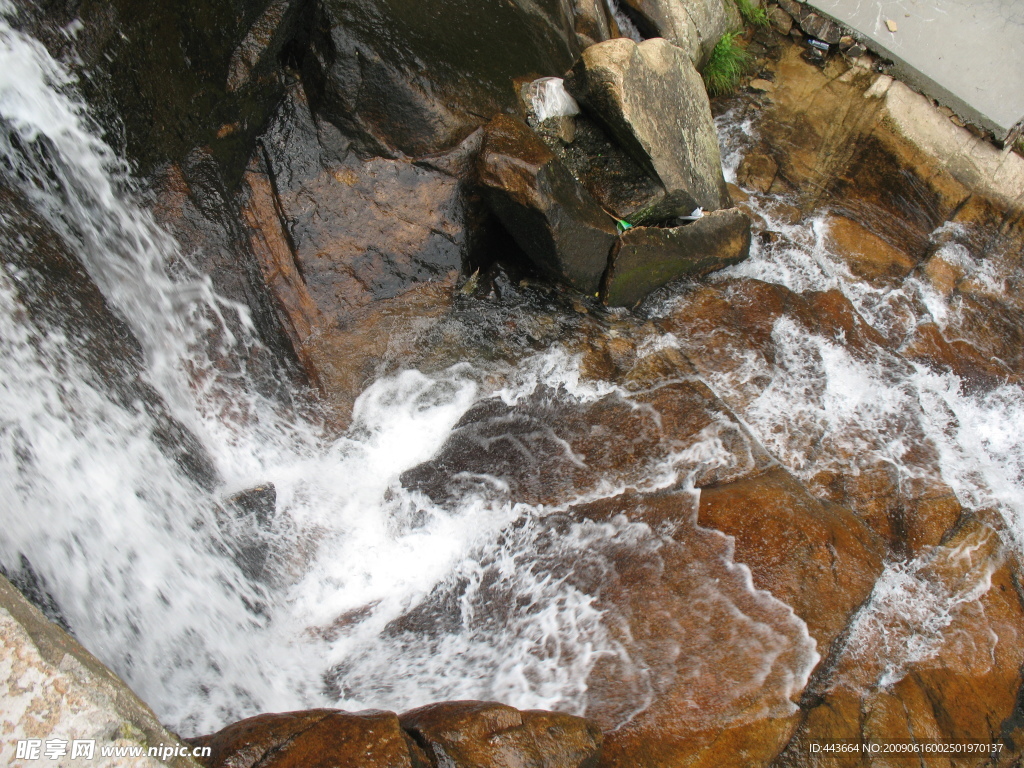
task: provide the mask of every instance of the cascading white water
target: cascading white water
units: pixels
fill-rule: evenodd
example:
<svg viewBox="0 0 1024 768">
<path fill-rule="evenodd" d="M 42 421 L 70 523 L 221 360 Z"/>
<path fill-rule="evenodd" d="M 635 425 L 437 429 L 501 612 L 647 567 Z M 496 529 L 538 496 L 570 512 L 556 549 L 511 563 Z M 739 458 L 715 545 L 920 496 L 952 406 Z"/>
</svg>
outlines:
<svg viewBox="0 0 1024 768">
<path fill-rule="evenodd" d="M 598 662 L 611 659 L 635 681 L 620 716 L 627 719 L 650 703 L 655 683 L 599 598 L 601 588 L 579 574 L 610 572 L 625 546 L 657 559 L 670 553 L 671 542 L 638 522 L 553 522 L 571 502 L 617 495 L 623 489 L 604 484 L 584 499 L 564 498 L 556 508 L 515 504 L 481 490 L 444 509 L 400 485 L 400 474 L 433 456 L 466 411 L 483 397 L 499 397 L 510 405 L 543 389 L 571 402 L 591 402 L 607 395 L 629 397 L 610 385 L 580 383 L 577 361 L 557 348 L 531 357 L 495 391 L 484 390 L 482 373 L 465 364 L 431 376 L 411 369 L 373 383 L 356 402 L 352 428 L 340 439 L 327 439 L 315 420 L 305 420 L 255 392 L 243 376 L 220 376 L 204 345 L 208 330 L 218 329 L 219 355 L 237 357 L 256 344 L 243 309 L 215 295 L 206 279 L 171 279 L 167 263 L 185 258 L 133 198 L 125 168 L 92 129 L 69 76 L 38 43 L 0 22 L 0 143 L 9 178 L 82 263 L 144 347 L 146 379 L 209 452 L 222 482 L 213 494 L 196 485 L 153 439 L 152 417 L 143 409 L 112 402 L 58 329 L 30 324 L 18 303 L 15 272 L 0 271 L 0 352 L 4 379 L 0 392 L 0 492 L 5 500 L 0 560 L 10 566 L 25 556 L 44 580 L 79 639 L 127 679 L 165 721 L 187 734 L 210 731 L 251 713 L 316 706 L 406 708 L 446 698 L 498 699 L 517 706 L 588 711 L 588 676 Z M 687 569 L 700 605 L 733 631 L 692 638 L 692 653 L 704 653 L 733 681 L 714 711 L 728 718 L 748 712 L 788 713 L 818 658 L 803 622 L 769 594 L 755 590 L 745 567 L 733 563 L 724 537 L 715 560 Z M 638 489 L 670 487 L 704 466 L 729 463 L 711 430 L 704 445 L 690 446 L 647 468 Z M 239 518 L 220 504 L 227 494 L 271 481 L 277 489 L 277 507 L 265 525 Z M 454 604 L 453 621 L 416 630 L 416 616 L 438 596 Z M 250 578 L 234 555 L 240 545 L 263 547 L 268 563 L 259 579 Z M 754 622 L 742 608 L 770 618 Z"/>
<path fill-rule="evenodd" d="M 854 352 L 845 340 L 811 333 L 785 314 L 776 320 L 772 330 L 773 360 L 739 349 L 730 357 L 737 365 L 704 373 L 710 386 L 733 408 L 758 439 L 793 473 L 808 483 L 824 469 L 855 477 L 866 466 L 882 464 L 895 469 L 900 484 L 916 480 L 938 480 L 951 487 L 965 510 L 996 509 L 1005 522 L 1005 544 L 1024 552 L 1024 445 L 1019 436 L 1024 420 L 1024 387 L 1010 383 L 977 391 L 951 372 L 939 372 L 874 346 L 869 357 Z M 827 243 L 828 223 L 822 215 L 808 222 L 789 223 L 778 208 L 789 201 L 753 192 L 749 203 L 779 237 L 769 245 L 755 240 L 748 261 L 712 276 L 712 282 L 745 277 L 781 285 L 796 292 L 839 290 L 875 331 L 900 338 L 919 323 L 932 322 L 942 329 L 951 326 L 958 309 L 921 279 L 911 275 L 900 286 L 880 287 L 858 279 Z M 943 633 L 964 611 L 978 610 L 976 602 L 990 587 L 993 563 L 980 561 L 952 588 L 928 574 L 928 555 L 888 562 L 869 602 L 854 623 L 848 652 L 878 676 L 857 678 L 865 685 L 886 687 L 899 681 L 911 664 L 932 659 L 948 640 Z M 932 257 L 957 265 L 994 296 L 1000 298 L 1021 273 L 1019 253 L 972 254 L 963 244 L 943 238 L 961 225 L 944 224 L 932 236 L 941 245 Z M 727 114 L 718 119 L 726 180 L 733 182 L 745 149 L 757 138 L 752 123 Z M 914 458 L 912 447 L 926 446 L 937 453 L 938 474 Z M 964 557 L 962 545 L 944 558 Z"/>
</svg>

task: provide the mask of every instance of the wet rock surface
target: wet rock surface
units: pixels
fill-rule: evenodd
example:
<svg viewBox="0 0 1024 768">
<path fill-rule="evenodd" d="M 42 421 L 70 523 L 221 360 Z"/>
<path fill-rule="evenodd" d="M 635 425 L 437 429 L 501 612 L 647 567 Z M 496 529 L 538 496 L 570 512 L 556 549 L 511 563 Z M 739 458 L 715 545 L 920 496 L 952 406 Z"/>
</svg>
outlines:
<svg viewBox="0 0 1024 768">
<path fill-rule="evenodd" d="M 739 263 L 748 256 L 750 244 L 750 220 L 743 211 L 736 208 L 712 212 L 689 224 L 673 228 L 631 228 L 620 236 L 617 250 L 613 253 L 603 287 L 603 299 L 608 306 L 633 306 L 654 290 L 673 280 L 681 278 L 697 279 L 717 270 Z"/>
<path fill-rule="evenodd" d="M 485 186 L 489 203 L 523 250 L 543 272 L 588 294 L 597 293 L 616 234 L 614 219 L 606 213 L 532 130 L 522 121 L 503 116 L 489 123 L 478 167 L 481 183 Z"/>
<path fill-rule="evenodd" d="M 505 765 L 513 767 L 540 766 L 544 768 L 593 768 L 599 764 L 602 736 L 596 725 L 579 717 L 543 711 L 520 711 L 508 706 L 491 702 L 446 702 L 426 706 L 404 713 L 400 718 L 401 725 L 415 740 L 429 757 L 431 766 L 464 766 Z"/>
<path fill-rule="evenodd" d="M 394 156 L 395 151 L 414 157 L 450 149 L 495 114 L 510 110 L 515 102 L 514 79 L 562 75 L 579 53 L 570 7 L 559 0 L 505 3 L 492 0 L 450 3 L 379 0 L 368 2 L 329 0 L 318 4 L 305 69 L 316 109 L 354 139 L 364 153 Z"/>
<path fill-rule="evenodd" d="M 329 709 L 260 715 L 234 724 L 214 734 L 190 740 L 193 745 L 211 748 L 211 755 L 205 762 L 208 768 L 267 768 L 344 766 L 354 768 L 470 768 L 493 765 L 550 768 L 594 768 L 598 763 L 602 739 L 599 728 L 582 718 L 546 711 L 523 711 L 495 702 L 463 701 L 432 704 L 398 715 L 390 712 L 372 711 L 352 713 Z"/>
<path fill-rule="evenodd" d="M 258 716 L 201 739 L 218 766 L 548 766 L 811 765 L 810 740 L 1000 740 L 1019 756 L 1022 621 L 1018 563 L 1000 515 L 954 489 L 942 436 L 921 426 L 943 404 L 907 383 L 951 372 L 980 392 L 995 393 L 1024 372 L 1019 314 L 1020 210 L 997 196 L 976 194 L 960 164 L 945 168 L 893 127 L 891 83 L 866 69 L 828 61 L 823 72 L 789 53 L 757 95 L 759 136 L 738 179 L 755 222 L 754 255 L 773 254 L 782 270 L 787 247 L 814 248 L 833 283 L 802 290 L 734 272 L 663 295 L 636 315 L 607 311 L 592 301 L 618 242 L 605 290 L 607 304 L 632 306 L 655 286 L 708 262 L 704 243 L 680 257 L 678 243 L 722 222 L 730 262 L 752 247 L 746 215 L 723 209 L 680 229 L 636 228 L 616 238 L 613 216 L 651 195 L 636 167 L 661 180 L 674 214 L 729 205 L 706 102 L 676 90 L 698 78 L 686 53 L 661 41 L 612 41 L 588 50 L 569 83 L 607 133 L 633 152 L 628 185 L 591 192 L 582 160 L 556 152 L 517 118 L 503 115 L 474 133 L 496 111 L 513 110 L 514 77 L 564 72 L 582 41 L 606 35 L 599 8 L 551 3 L 437 7 L 333 0 L 315 5 L 310 51 L 274 89 L 281 101 L 210 145 L 247 131 L 261 138 L 249 152 L 238 197 L 239 222 L 225 213 L 229 185 L 193 154 L 164 167 L 163 213 L 183 238 L 207 250 L 215 281 L 261 311 L 265 337 L 284 336 L 307 375 L 344 414 L 358 393 L 392 361 L 413 359 L 436 372 L 471 355 L 496 363 L 484 385 L 499 390 L 527 355 L 559 344 L 577 360 L 582 388 L 547 386 L 482 399 L 465 413 L 435 456 L 401 476 L 401 487 L 450 512 L 485 495 L 497 505 L 538 509 L 500 535 L 537 537 L 535 567 L 592 599 L 615 649 L 587 668 L 584 714 L 591 720 L 485 702 L 449 702 L 405 713 L 315 711 Z M 458 274 L 473 257 L 474 169 L 479 171 L 500 221 L 539 267 L 587 296 L 485 268 L 456 294 Z M 243 17 L 226 69 L 228 92 L 244 93 L 289 48 L 279 46 L 293 6 L 273 3 Z M 445 632 L 467 620 L 460 607 L 466 583 L 443 584 L 384 632 L 390 641 Z M 497 565 L 480 578 L 492 599 L 475 626 L 490 629 L 531 609 L 502 592 Z M 18 268 L 61 297 L 82 271 L 44 260 Z M 688 42 L 703 23 L 690 3 L 661 10 Z M 951 313 L 920 323 L 932 295 L 899 293 L 916 284 L 948 299 Z M 68 301 L 73 333 L 79 307 L 106 316 L 102 301 L 89 291 Z M 810 247 L 788 228 L 821 213 L 820 237 Z M 231 272 L 232 243 L 241 240 L 257 271 Z M 259 518 L 271 508 L 257 497 L 229 502 Z M 868 393 L 837 385 L 836 370 L 852 371 Z M 679 100 L 686 106 L 653 117 L 640 106 Z M 242 552 L 252 579 L 261 576 L 260 552 Z M 808 29 L 819 22 L 792 3 L 781 3 Z M 113 321 L 112 347 L 138 355 Z M 435 57 L 453 57 L 464 70 L 441 73 Z M 757 195 L 789 195 L 771 208 L 758 208 Z M 11 224 L 44 239 L 26 214 Z M 487 13 L 494 26 L 472 34 L 477 13 Z M 272 301 L 257 296 L 255 274 L 270 287 Z M 407 43 L 377 55 L 389 35 Z M 562 123 L 557 141 L 582 140 Z M 624 278 L 632 268 L 644 273 L 642 285 Z M 706 151 L 694 162 L 689 137 Z"/>
</svg>

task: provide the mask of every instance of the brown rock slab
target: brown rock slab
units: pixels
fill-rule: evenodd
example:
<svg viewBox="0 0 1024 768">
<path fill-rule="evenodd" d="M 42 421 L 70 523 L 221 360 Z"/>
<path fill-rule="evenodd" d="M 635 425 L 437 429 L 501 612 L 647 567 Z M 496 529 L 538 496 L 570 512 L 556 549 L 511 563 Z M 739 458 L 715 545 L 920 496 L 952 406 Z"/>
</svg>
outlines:
<svg viewBox="0 0 1024 768">
<path fill-rule="evenodd" d="M 587 715 L 607 730 L 602 766 L 714 765 L 716 746 L 726 748 L 730 759 L 767 757 L 781 749 L 796 723 L 796 699 L 818 657 L 804 626 L 783 603 L 751 587 L 744 570 L 735 566 L 730 542 L 719 533 L 697 526 L 694 515 L 696 499 L 692 493 L 670 491 L 644 494 L 631 493 L 570 508 L 571 517 L 615 525 L 622 517 L 646 527 L 624 528 L 615 545 L 602 549 L 605 563 L 599 583 L 580 585 L 596 591 L 608 625 L 628 655 L 628 663 L 613 657 L 599 660 L 589 678 Z"/>
<path fill-rule="evenodd" d="M 835 253 L 841 256 L 855 275 L 869 281 L 890 281 L 901 280 L 913 270 L 917 263 L 915 259 L 892 245 L 865 226 L 847 217 L 832 217 L 827 220 L 829 243 Z"/>
<path fill-rule="evenodd" d="M 293 87 L 245 172 L 239 203 L 248 243 L 293 351 L 311 381 L 336 408 L 337 419 L 344 424 L 354 398 L 378 368 L 390 344 L 445 309 L 469 246 L 463 182 L 477 144 L 473 138 L 453 152 L 419 160 L 374 158 L 365 162 L 349 151 L 348 143 L 332 125 L 312 117 L 302 89 Z"/>
<path fill-rule="evenodd" d="M 194 745 L 211 748 L 211 755 L 206 761 L 207 768 L 362 768 L 426 768 L 429 764 L 425 756 L 415 743 L 400 727 L 398 716 L 391 712 L 369 711 L 353 713 L 329 709 L 318 709 L 295 712 L 260 715 L 237 722 L 213 734 L 190 740 Z"/>
<path fill-rule="evenodd" d="M 570 93 L 594 115 L 635 159 L 655 174 L 670 197 L 678 197 L 678 215 L 686 215 L 699 206 L 709 211 L 729 205 L 721 164 L 720 152 L 706 92 L 699 74 L 683 51 L 660 37 L 638 44 L 621 37 L 588 48 L 566 78 L 566 86 Z"/>
<path fill-rule="evenodd" d="M 822 654 L 827 654 L 832 643 L 843 631 L 854 612 L 866 599 L 882 569 L 882 541 L 850 510 L 817 499 L 783 469 L 777 468 L 759 476 L 701 490 L 699 524 L 725 533 L 735 538 L 735 559 L 751 568 L 755 586 L 766 590 L 791 607 L 806 623 Z"/>
<path fill-rule="evenodd" d="M 887 616 L 860 636 L 854 631 L 832 674 L 829 690 L 810 707 L 794 738 L 779 759 L 779 764 L 797 766 L 849 764 L 834 758 L 822 761 L 810 755 L 809 742 L 814 740 L 851 739 L 858 742 L 928 741 L 979 742 L 997 745 L 1000 764 L 1008 765 L 1020 756 L 1021 744 L 1007 736 L 1013 726 L 1021 681 L 1020 669 L 1024 656 L 1019 589 L 995 530 L 973 520 L 960 527 L 943 545 L 922 553 L 907 571 L 912 578 L 901 582 L 906 593 L 903 600 L 889 600 Z M 945 766 L 988 764 L 989 753 L 972 758 L 938 755 L 927 763 Z M 892 669 L 899 653 L 906 657 L 895 678 L 877 686 L 879 670 Z M 921 627 L 915 618 L 922 610 L 941 623 L 928 628 Z M 935 605 L 923 605 L 920 600 L 939 600 Z M 921 632 L 932 632 L 922 642 Z"/>
<path fill-rule="evenodd" d="M 671 228 L 635 227 L 620 235 L 618 248 L 613 254 L 602 294 L 603 301 L 610 306 L 633 306 L 655 289 L 675 279 L 686 277 L 695 279 L 722 268 L 741 262 L 750 254 L 750 218 L 738 208 L 712 212 L 687 225 Z"/>
<path fill-rule="evenodd" d="M 596 725 L 582 718 L 560 713 L 540 711 L 521 711 L 496 702 L 456 701 L 428 705 L 405 713 L 400 718 L 402 726 L 424 750 L 434 768 L 483 768 L 487 766 L 501 766 L 509 768 L 594 768 L 598 763 L 603 736 Z"/>
<path fill-rule="evenodd" d="M 608 254 L 615 240 L 615 223 L 534 132 L 523 121 L 502 115 L 487 126 L 485 143 L 478 163 L 479 179 L 486 189 L 488 202 L 510 234 L 534 263 L 550 277 L 567 283 L 587 294 L 597 293 L 607 262 Z"/>
</svg>

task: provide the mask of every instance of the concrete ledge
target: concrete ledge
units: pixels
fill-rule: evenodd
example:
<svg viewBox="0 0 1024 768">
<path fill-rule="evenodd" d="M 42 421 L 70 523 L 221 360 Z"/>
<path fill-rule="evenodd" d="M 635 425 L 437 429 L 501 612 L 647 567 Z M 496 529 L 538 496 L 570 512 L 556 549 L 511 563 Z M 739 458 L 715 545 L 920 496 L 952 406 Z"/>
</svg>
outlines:
<svg viewBox="0 0 1024 768">
<path fill-rule="evenodd" d="M 892 74 L 954 110 L 964 119 L 990 131 L 1002 142 L 1024 118 L 1024 4 L 1019 0 L 813 0 L 809 5 L 854 31 L 870 47 L 895 62 Z M 895 22 L 896 31 L 889 31 L 887 21 Z"/>
</svg>

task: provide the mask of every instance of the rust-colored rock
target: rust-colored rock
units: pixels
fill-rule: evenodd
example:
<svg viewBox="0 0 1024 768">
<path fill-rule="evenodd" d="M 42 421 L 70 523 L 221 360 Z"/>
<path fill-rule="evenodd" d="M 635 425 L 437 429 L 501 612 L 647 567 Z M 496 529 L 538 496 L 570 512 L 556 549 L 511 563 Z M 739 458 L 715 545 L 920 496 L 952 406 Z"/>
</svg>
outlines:
<svg viewBox="0 0 1024 768">
<path fill-rule="evenodd" d="M 730 455 L 708 457 L 697 451 L 690 462 L 679 459 L 679 471 L 690 471 L 699 486 L 764 467 L 771 460 L 701 381 L 676 381 L 625 396 L 615 393 L 588 404 L 561 393 L 543 389 L 510 407 L 499 399 L 486 400 L 466 413 L 434 458 L 402 474 L 403 485 L 426 493 L 437 502 L 452 502 L 485 483 L 489 488 L 496 479 L 512 502 L 555 504 L 580 497 L 606 484 L 643 485 L 668 457 L 712 438 L 721 441 Z"/>
<path fill-rule="evenodd" d="M 483 768 L 487 766 L 500 766 L 510 768 L 595 768 L 600 754 L 602 739 L 601 731 L 591 722 L 571 715 L 542 711 L 521 711 L 496 702 L 456 701 L 429 705 L 404 713 L 401 717 L 401 725 L 416 741 L 429 757 L 433 768 Z"/>
<path fill-rule="evenodd" d="M 902 251 L 894 247 L 863 225 L 846 217 L 832 217 L 827 221 L 828 229 L 828 242 L 833 251 L 843 259 L 855 276 L 871 282 L 887 281 L 891 282 L 906 277 L 918 263 Z"/>
<path fill-rule="evenodd" d="M 737 181 L 742 187 L 766 194 L 770 190 L 778 172 L 778 163 L 770 155 L 754 153 L 749 153 L 744 156 L 737 169 Z"/>
<path fill-rule="evenodd" d="M 717 759 L 765 758 L 780 749 L 795 726 L 795 702 L 818 656 L 804 625 L 785 604 L 751 586 L 745 569 L 736 565 L 729 539 L 695 523 L 696 499 L 692 493 L 671 491 L 642 494 L 631 493 L 571 508 L 571 517 L 619 527 L 620 534 L 600 551 L 606 565 L 600 572 L 576 574 L 575 579 L 583 589 L 595 592 L 615 638 L 628 655 L 600 658 L 589 678 L 587 715 L 607 730 L 602 766 L 667 768 L 678 765 L 714 765 L 716 744 L 729 744 L 729 753 L 718 753 Z"/>
<path fill-rule="evenodd" d="M 211 756 L 205 759 L 207 768 L 428 768 L 429 764 L 424 754 L 400 726 L 398 716 L 391 712 L 369 711 L 353 713 L 329 709 L 319 709 L 296 712 L 259 715 L 230 725 L 215 734 L 190 740 L 194 745 L 211 748 Z"/>
<path fill-rule="evenodd" d="M 870 593 L 876 579 L 882 570 L 882 541 L 850 510 L 816 499 L 785 470 L 773 469 L 763 475 L 701 490 L 699 523 L 735 537 L 735 559 L 751 568 L 755 585 L 789 605 L 808 624 L 808 630 L 818 643 L 819 653 L 827 654 L 832 643 L 843 631 L 852 615 Z"/>
<path fill-rule="evenodd" d="M 335 128 L 312 117 L 301 89 L 293 88 L 244 175 L 240 206 L 250 245 L 296 357 L 344 424 L 355 397 L 376 372 L 392 342 L 406 337 L 427 318 L 435 317 L 449 306 L 453 287 L 469 249 L 462 180 L 476 146 L 473 139 L 447 155 L 419 160 L 358 159 Z"/>
<path fill-rule="evenodd" d="M 847 765 L 841 759 L 812 757 L 808 743 L 817 739 L 851 739 L 858 742 L 927 741 L 1002 743 L 998 763 L 1008 765 L 1020 756 L 1020 744 L 1006 737 L 1014 726 L 1024 652 L 1024 635 L 1021 630 L 1024 614 L 1018 587 L 996 531 L 976 520 L 967 522 L 946 542 L 904 565 L 890 565 L 872 599 L 857 622 L 829 680 L 827 692 L 809 705 L 807 715 L 777 763 L 787 766 Z M 988 753 L 975 758 L 938 756 L 927 763 L 950 766 L 988 764 Z"/>
</svg>

